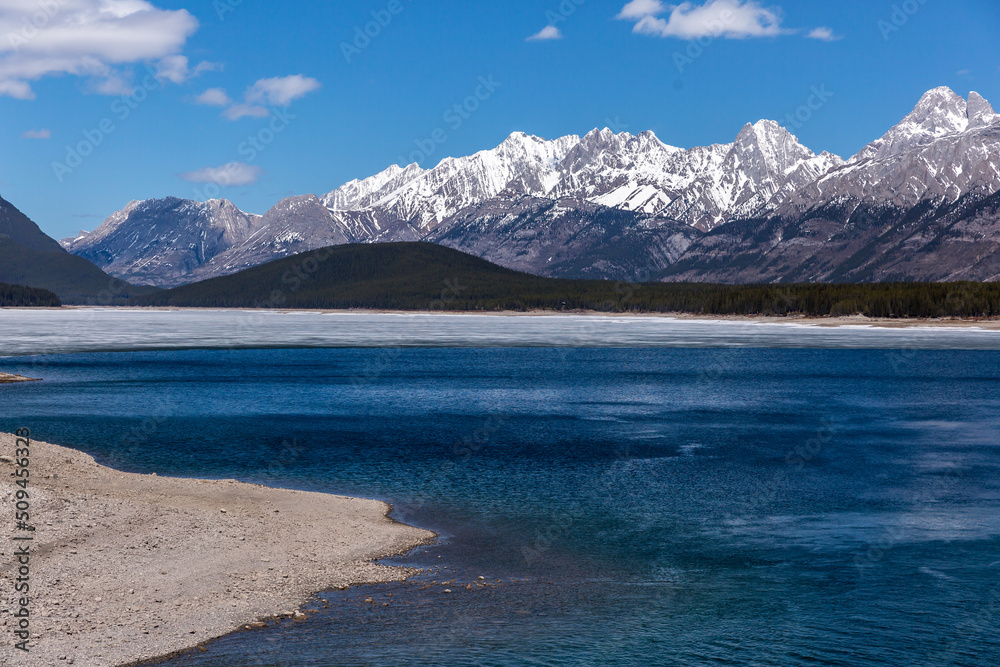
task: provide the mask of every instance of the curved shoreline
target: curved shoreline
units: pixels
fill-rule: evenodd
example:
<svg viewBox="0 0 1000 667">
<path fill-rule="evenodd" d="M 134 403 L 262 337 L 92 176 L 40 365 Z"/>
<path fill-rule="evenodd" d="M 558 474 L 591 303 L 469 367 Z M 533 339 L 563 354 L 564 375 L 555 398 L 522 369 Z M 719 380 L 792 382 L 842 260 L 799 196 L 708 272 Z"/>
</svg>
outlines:
<svg viewBox="0 0 1000 667">
<path fill-rule="evenodd" d="M 30 466 L 31 522 L 35 528 L 31 545 L 31 652 L 26 654 L 13 648 L 11 609 L 0 610 L 0 663 L 15 665 L 137 665 L 163 660 L 262 620 L 291 616 L 319 592 L 354 585 L 404 580 L 416 570 L 375 564 L 373 560 L 403 553 L 435 539 L 435 533 L 403 524 L 389 517 L 390 505 L 379 501 L 273 488 L 227 480 L 178 479 L 120 472 L 97 464 L 90 455 L 55 445 L 32 441 Z M 0 491 L 12 511 L 14 436 L 0 433 Z M 13 593 L 12 559 L 15 531 L 12 523 L 4 534 L 5 547 L 0 567 L 4 588 Z"/>
</svg>

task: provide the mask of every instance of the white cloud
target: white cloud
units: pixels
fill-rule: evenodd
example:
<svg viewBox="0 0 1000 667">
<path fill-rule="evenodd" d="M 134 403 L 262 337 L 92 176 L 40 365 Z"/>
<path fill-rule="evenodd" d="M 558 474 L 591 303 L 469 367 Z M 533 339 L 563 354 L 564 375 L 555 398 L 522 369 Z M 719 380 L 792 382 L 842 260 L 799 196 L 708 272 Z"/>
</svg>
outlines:
<svg viewBox="0 0 1000 667">
<path fill-rule="evenodd" d="M 34 99 L 34 94 L 30 86 L 27 82 L 6 80 L 0 79 L 0 96 L 7 96 L 19 99 Z"/>
<path fill-rule="evenodd" d="M 303 97 L 307 94 L 320 88 L 321 84 L 315 79 L 298 75 L 283 77 L 278 77 L 259 80 L 248 89 L 245 95 L 247 102 L 258 104 L 267 104 L 273 106 L 286 106 L 295 100 Z"/>
<path fill-rule="evenodd" d="M 105 95 L 115 96 L 122 95 L 129 95 L 135 90 L 131 82 L 131 76 L 125 73 L 112 72 L 103 78 L 92 81 L 87 87 L 90 91 Z"/>
<path fill-rule="evenodd" d="M 202 105 L 225 107 L 231 105 L 232 101 L 224 89 L 220 88 L 212 88 L 205 91 L 195 98 L 196 103 Z"/>
<path fill-rule="evenodd" d="M 247 117 L 256 118 L 267 117 L 271 112 L 271 107 L 286 106 L 293 101 L 299 99 L 321 87 L 321 83 L 315 79 L 299 75 L 260 79 L 246 90 L 243 102 L 237 103 L 230 99 L 223 89 L 210 89 L 196 99 L 196 103 L 220 106 L 230 105 L 223 112 L 223 116 L 229 120 L 234 121 Z"/>
<path fill-rule="evenodd" d="M 48 129 L 40 129 L 38 130 L 31 130 L 27 131 L 22 134 L 22 138 L 27 139 L 31 139 L 46 140 L 51 138 L 51 131 Z"/>
<path fill-rule="evenodd" d="M 263 174 L 263 170 L 259 166 L 238 162 L 234 162 L 218 167 L 207 167 L 191 172 L 182 173 L 178 175 L 186 181 L 198 183 L 213 183 L 222 187 L 231 186 L 242 186 L 255 184 Z"/>
<path fill-rule="evenodd" d="M 843 36 L 835 35 L 832 29 L 827 27 L 818 27 L 809 32 L 806 36 L 809 38 L 825 41 L 837 41 L 843 38 L 841 37 Z"/>
<path fill-rule="evenodd" d="M 182 55 L 173 55 L 162 59 L 157 63 L 156 72 L 157 79 L 168 80 L 176 84 L 180 84 L 207 71 L 215 71 L 221 69 L 220 64 L 203 61 L 193 68 L 190 68 L 188 58 Z"/>
<path fill-rule="evenodd" d="M 624 7 L 618 18 L 637 20 L 633 32 L 663 37 L 672 37 L 691 40 L 706 37 L 739 39 L 743 38 L 775 36 L 785 32 L 781 27 L 782 17 L 778 8 L 766 8 L 751 0 L 710 0 L 701 6 L 688 1 L 668 8 L 660 2 L 645 0 L 633 0 Z M 670 11 L 669 18 L 662 18 L 657 15 Z"/>
<path fill-rule="evenodd" d="M 47 76 L 70 75 L 93 78 L 110 83 L 104 86 L 96 85 L 95 90 L 118 93 L 126 76 L 121 70 L 137 63 L 161 60 L 179 53 L 189 36 L 197 30 L 198 22 L 188 11 L 159 9 L 145 0 L 55 0 L 41 3 L 36 0 L 3 0 L 0 4 L 0 43 L 0 94 L 23 99 L 34 99 L 31 83 Z"/>
<path fill-rule="evenodd" d="M 229 120 L 234 121 L 245 117 L 258 118 L 270 116 L 270 110 L 266 107 L 244 103 L 234 105 L 226 109 L 222 114 Z"/>
<path fill-rule="evenodd" d="M 638 20 L 644 17 L 657 15 L 666 11 L 667 9 L 660 0 L 631 0 L 621 11 L 616 18 L 624 20 Z"/>
<path fill-rule="evenodd" d="M 539 32 L 527 38 L 527 41 L 545 41 L 562 39 L 563 36 L 559 28 L 551 25 L 545 27 Z"/>
</svg>

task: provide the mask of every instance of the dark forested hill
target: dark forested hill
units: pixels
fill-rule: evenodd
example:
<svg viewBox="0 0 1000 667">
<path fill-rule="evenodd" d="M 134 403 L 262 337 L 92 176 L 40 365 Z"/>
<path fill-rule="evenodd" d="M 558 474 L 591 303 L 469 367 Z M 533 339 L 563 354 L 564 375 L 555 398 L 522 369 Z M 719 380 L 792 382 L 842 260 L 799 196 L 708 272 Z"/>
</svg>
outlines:
<svg viewBox="0 0 1000 667">
<path fill-rule="evenodd" d="M 132 305 L 231 308 L 376 309 L 478 311 L 545 309 L 556 310 L 586 309 L 607 312 L 683 312 L 707 314 L 766 315 L 802 314 L 815 316 L 863 314 L 874 317 L 977 317 L 1000 316 L 1000 283 L 943 283 L 728 285 L 656 283 L 635 284 L 593 280 L 563 280 L 538 277 L 506 269 L 464 253 L 429 243 L 384 244 L 335 246 L 285 258 L 235 274 L 132 299 Z"/>
</svg>

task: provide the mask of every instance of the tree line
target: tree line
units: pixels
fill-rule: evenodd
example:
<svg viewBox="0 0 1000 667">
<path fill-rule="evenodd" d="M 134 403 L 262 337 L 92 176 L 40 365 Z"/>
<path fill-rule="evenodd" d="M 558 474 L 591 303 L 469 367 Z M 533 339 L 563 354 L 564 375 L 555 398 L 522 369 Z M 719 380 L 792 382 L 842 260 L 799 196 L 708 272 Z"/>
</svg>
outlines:
<svg viewBox="0 0 1000 667">
<path fill-rule="evenodd" d="M 61 307 L 61 301 L 55 293 L 44 289 L 0 283 L 0 307 Z"/>
<path fill-rule="evenodd" d="M 506 269 L 469 255 L 437 245 L 422 243 L 393 244 L 336 246 L 282 259 L 235 274 L 131 299 L 134 305 L 233 308 L 350 309 L 474 311 L 585 310 L 612 313 L 677 313 L 758 316 L 841 316 L 860 315 L 879 318 L 1000 317 L 1000 284 L 964 282 L 942 283 L 837 283 L 726 285 L 691 283 L 626 283 L 601 280 L 550 279 Z"/>
</svg>

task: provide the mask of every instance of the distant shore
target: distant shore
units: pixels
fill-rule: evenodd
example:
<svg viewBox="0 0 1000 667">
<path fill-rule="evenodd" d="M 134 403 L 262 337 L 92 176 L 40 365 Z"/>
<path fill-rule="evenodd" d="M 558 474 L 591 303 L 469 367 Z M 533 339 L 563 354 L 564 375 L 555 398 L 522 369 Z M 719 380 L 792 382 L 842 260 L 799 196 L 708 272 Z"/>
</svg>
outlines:
<svg viewBox="0 0 1000 667">
<path fill-rule="evenodd" d="M 389 506 L 379 501 L 270 488 L 231 481 L 206 481 L 124 473 L 99 465 L 87 454 L 51 444 L 30 443 L 30 534 L 7 527 L 0 571 L 7 587 L 13 590 L 15 542 L 13 537 L 31 535 L 31 651 L 27 654 L 13 648 L 14 619 L 10 607 L 0 610 L 0 630 L 5 638 L 0 649 L 0 663 L 12 665 L 64 665 L 106 667 L 151 660 L 194 647 L 207 640 L 281 616 L 300 616 L 299 608 L 318 592 L 356 584 L 403 580 L 415 571 L 374 564 L 373 559 L 405 552 L 436 537 L 432 533 L 388 519 Z M 4 498 L 14 498 L 15 438 L 0 433 L 0 490 Z"/>
<path fill-rule="evenodd" d="M 30 378 L 20 375 L 14 375 L 0 372 L 0 384 L 16 383 L 23 382 L 33 382 L 40 380 L 37 378 Z"/>
<path fill-rule="evenodd" d="M 442 315 L 463 316 L 472 315 L 501 317 L 586 316 L 610 318 L 661 318 L 697 321 L 720 321 L 771 324 L 791 324 L 827 327 L 860 326 L 888 328 L 929 327 L 975 328 L 1000 331 L 1000 318 L 870 318 L 863 316 L 840 316 L 818 317 L 811 316 L 707 315 L 679 312 L 639 312 L 617 313 L 587 310 L 469 311 L 423 310 L 345 309 L 341 310 L 319 309 L 272 309 L 145 307 L 126 306 L 114 307 L 66 306 L 65 309 L 87 309 L 96 308 L 112 310 L 159 311 L 213 311 L 295 313 L 314 313 L 327 314 L 340 313 L 406 315 Z"/>
</svg>

